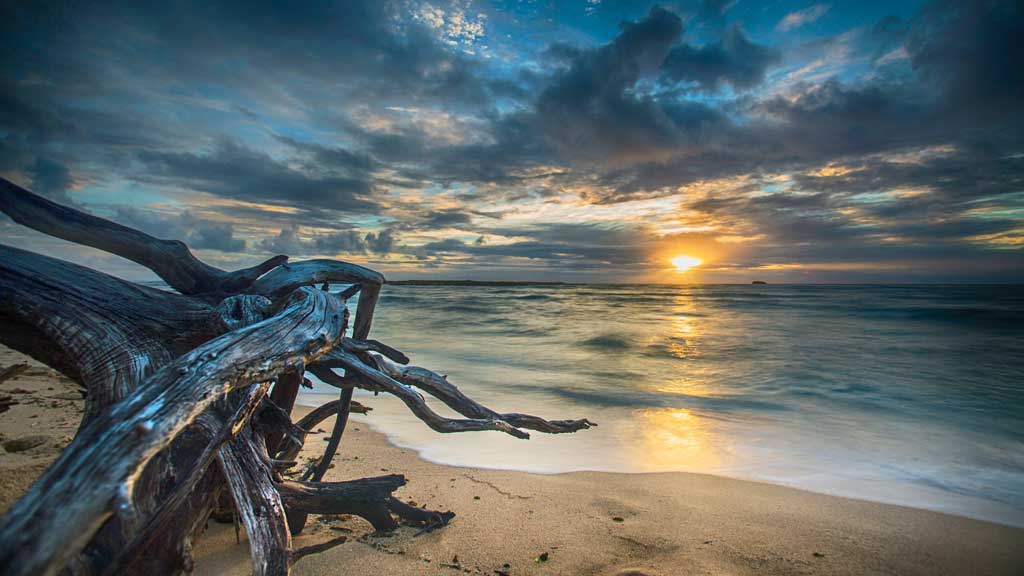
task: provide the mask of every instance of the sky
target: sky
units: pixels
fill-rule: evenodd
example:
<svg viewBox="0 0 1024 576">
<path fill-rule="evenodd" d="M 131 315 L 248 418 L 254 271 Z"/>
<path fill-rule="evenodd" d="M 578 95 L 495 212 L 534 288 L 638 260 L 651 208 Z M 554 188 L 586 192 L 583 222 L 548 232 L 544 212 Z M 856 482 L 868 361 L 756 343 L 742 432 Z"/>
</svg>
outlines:
<svg viewBox="0 0 1024 576">
<path fill-rule="evenodd" d="M 184 240 L 201 259 L 228 270 L 253 264 L 275 254 L 342 259 L 372 267 L 394 280 L 423 278 L 592 282 L 1024 282 L 1024 9 L 1014 1 L 898 1 L 822 2 L 717 0 L 667 2 L 389 1 L 165 2 L 4 2 L 0 8 L 0 175 L 52 199 L 162 237 Z M 153 276 L 132 263 L 31 232 L 0 216 L 0 242 L 95 267 L 132 280 Z M 680 255 L 703 261 L 684 273 L 668 262 Z"/>
</svg>

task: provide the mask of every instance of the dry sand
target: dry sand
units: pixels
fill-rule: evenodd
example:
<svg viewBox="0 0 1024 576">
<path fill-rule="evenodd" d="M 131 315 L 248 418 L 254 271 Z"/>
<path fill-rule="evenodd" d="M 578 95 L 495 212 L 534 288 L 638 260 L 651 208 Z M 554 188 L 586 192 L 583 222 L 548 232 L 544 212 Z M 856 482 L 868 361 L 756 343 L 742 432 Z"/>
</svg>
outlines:
<svg viewBox="0 0 1024 576">
<path fill-rule="evenodd" d="M 448 527 L 424 535 L 407 526 L 388 536 L 370 535 L 370 526 L 359 518 L 313 518 L 295 546 L 314 544 L 345 533 L 351 537 L 345 544 L 299 561 L 292 572 L 297 575 L 528 574 L 599 575 L 752 574 L 907 574 L 940 575 L 1024 574 L 1024 530 L 915 509 L 821 495 L 778 486 L 685 473 L 639 474 L 579 473 L 544 475 L 443 466 L 422 461 L 415 452 L 390 445 L 384 436 L 351 422 L 329 481 L 392 473 L 404 473 L 410 482 L 397 494 L 403 499 L 458 514 Z M 76 390 L 72 383 L 17 353 L 0 348 L 0 368 L 23 360 L 31 363 L 29 371 L 0 385 L 0 393 L 21 389 L 29 392 L 13 394 L 22 402 L 0 417 L 0 435 L 4 441 L 29 435 L 48 435 L 48 441 L 24 452 L 0 454 L 0 510 L 5 510 L 71 437 L 80 415 L 81 401 L 64 399 Z M 207 575 L 249 574 L 248 553 L 243 530 L 242 543 L 236 545 L 233 527 L 212 522 L 196 548 L 197 573 Z M 303 460 L 322 450 L 323 441 L 312 435 Z M 329 431 L 331 420 L 320 426 Z"/>
</svg>

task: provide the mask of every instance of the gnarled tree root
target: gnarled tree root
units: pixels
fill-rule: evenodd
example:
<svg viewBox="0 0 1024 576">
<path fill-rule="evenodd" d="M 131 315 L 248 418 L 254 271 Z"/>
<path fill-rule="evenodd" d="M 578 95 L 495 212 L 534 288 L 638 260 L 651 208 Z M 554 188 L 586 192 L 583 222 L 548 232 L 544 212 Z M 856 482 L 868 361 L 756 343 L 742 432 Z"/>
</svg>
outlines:
<svg viewBox="0 0 1024 576">
<path fill-rule="evenodd" d="M 426 510 L 401 502 L 392 493 L 406 482 L 401 474 L 329 483 L 323 479 L 341 441 L 349 413 L 369 410 L 351 399 L 355 388 L 393 394 L 432 429 L 441 432 L 492 430 L 527 439 L 529 430 L 551 433 L 573 432 L 594 425 L 586 420 L 545 420 L 531 415 L 499 413 L 475 402 L 433 371 L 409 366 L 406 354 L 368 337 L 384 276 L 358 265 L 328 259 L 292 263 L 277 255 L 255 266 L 229 272 L 202 263 L 179 241 L 163 240 L 43 198 L 0 177 L 0 209 L 18 223 L 47 234 L 118 255 L 150 268 L 176 292 L 126 282 L 98 271 L 0 244 L 0 341 L 47 364 L 81 384 L 86 392 L 86 411 L 76 438 L 0 522 L 0 572 L 5 575 L 159 573 L 192 571 L 192 543 L 226 491 L 248 534 L 254 575 L 286 575 L 297 559 L 345 542 L 345 537 L 293 550 L 291 536 L 301 531 L 308 514 L 354 514 L 368 520 L 377 531 L 393 530 L 400 521 L 428 531 L 448 523 L 455 514 Z M 290 417 L 306 369 L 340 390 L 338 399 L 313 410 L 295 424 Z M 284 479 L 314 427 L 333 415 L 336 421 L 323 454 L 298 481 Z M 466 418 L 445 418 L 434 412 L 417 388 L 444 403 Z M 351 337 L 344 337 L 349 318 L 346 300 L 359 294 Z M 328 292 L 330 283 L 350 284 L 338 293 Z M 0 412 L 14 400 L 0 396 Z"/>
</svg>

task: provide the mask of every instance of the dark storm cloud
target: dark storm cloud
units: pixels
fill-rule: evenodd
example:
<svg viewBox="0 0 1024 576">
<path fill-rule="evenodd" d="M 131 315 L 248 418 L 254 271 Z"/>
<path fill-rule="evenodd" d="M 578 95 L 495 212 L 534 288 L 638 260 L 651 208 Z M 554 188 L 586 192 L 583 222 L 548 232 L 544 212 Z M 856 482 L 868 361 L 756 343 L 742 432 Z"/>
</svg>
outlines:
<svg viewBox="0 0 1024 576">
<path fill-rule="evenodd" d="M 704 145 L 708 133 L 721 127 L 725 120 L 721 112 L 699 102 L 649 96 L 635 90 L 639 81 L 660 75 L 663 81 L 714 92 L 726 84 L 738 89 L 752 88 L 763 81 L 766 69 L 780 59 L 777 51 L 751 42 L 737 26 L 725 29 L 717 42 L 700 47 L 680 43 L 683 28 L 680 16 L 655 6 L 644 20 L 622 24 L 622 32 L 607 45 L 587 50 L 554 43 L 545 54 L 561 64 L 540 94 L 531 113 L 505 116 L 492 122 L 494 144 L 456 148 L 450 156 L 468 159 L 477 170 L 457 171 L 457 175 L 473 181 L 509 183 L 509 168 L 534 166 L 557 155 L 560 162 L 602 163 L 623 166 L 654 159 L 660 162 L 688 147 Z M 712 12 L 720 12 L 724 6 L 711 6 Z"/>
<path fill-rule="evenodd" d="M 540 96 L 536 105 L 539 127 L 565 156 L 616 161 L 643 156 L 651 150 L 671 146 L 675 137 L 662 110 L 650 99 L 635 96 L 627 92 L 643 76 L 651 74 L 659 68 L 671 48 L 678 40 L 682 31 L 682 21 L 676 14 L 654 7 L 647 18 L 639 22 L 623 24 L 623 32 L 608 45 L 576 55 L 571 67 L 560 75 Z"/>
<path fill-rule="evenodd" d="M 519 228 L 490 228 L 489 233 L 511 238 L 512 242 L 497 244 L 476 241 L 469 243 L 456 239 L 448 239 L 426 244 L 422 247 L 429 255 L 469 255 L 491 259 L 516 258 L 536 261 L 547 267 L 571 269 L 610 265 L 622 269 L 643 267 L 649 263 L 651 246 L 657 242 L 651 232 L 645 228 L 628 226 L 613 226 L 593 224 L 538 224 Z"/>
<path fill-rule="evenodd" d="M 37 158 L 60 157 L 60 162 L 73 172 L 80 165 L 100 163 L 114 172 L 124 170 L 124 157 L 134 149 L 159 148 L 170 145 L 176 138 L 176 129 L 153 121 L 151 117 L 136 110 L 122 109 L 107 110 L 104 104 L 97 106 L 71 106 L 63 100 L 65 95 L 50 82 L 18 82 L 6 75 L 8 71 L 4 69 L 4 75 L 0 76 L 0 149 L 3 153 L 2 165 L 7 168 L 19 170 L 31 180 L 35 177 Z"/>
<path fill-rule="evenodd" d="M 392 184 L 412 186 L 438 183 L 446 186 L 454 182 L 479 182 L 512 185 L 522 182 L 521 171 L 533 167 L 560 163 L 555 149 L 538 133 L 535 115 L 527 112 L 514 112 L 503 115 L 485 114 L 486 126 L 485 142 L 472 142 L 443 145 L 424 130 L 411 126 L 405 126 L 386 132 L 367 130 L 346 121 L 345 129 L 381 162 L 397 167 L 398 175 L 408 182 Z"/>
<path fill-rule="evenodd" d="M 767 69 L 781 60 L 781 54 L 778 50 L 757 44 L 749 40 L 738 26 L 732 26 L 725 31 L 721 39 L 714 43 L 699 47 L 683 44 L 672 49 L 662 67 L 665 77 L 675 81 L 694 83 L 697 88 L 706 91 L 716 91 L 726 83 L 737 89 L 749 89 L 763 83 Z"/>
<path fill-rule="evenodd" d="M 875 41 L 889 49 L 905 37 L 912 64 L 920 76 L 846 84 L 838 80 L 796 86 L 789 94 L 737 100 L 728 112 L 698 102 L 638 96 L 630 91 L 640 77 L 658 70 L 667 77 L 694 82 L 709 89 L 727 82 L 739 88 L 757 85 L 768 66 L 777 61 L 778 52 L 750 43 L 735 26 L 727 30 L 719 43 L 697 48 L 681 43 L 664 56 L 665 49 L 676 42 L 680 33 L 672 14 L 654 9 L 644 21 L 628 27 L 610 45 L 572 55 L 573 63 L 538 99 L 537 114 L 542 133 L 555 141 L 566 156 L 613 163 L 600 173 L 590 199 L 606 203 L 674 193 L 678 186 L 707 179 L 762 172 L 801 171 L 819 165 L 863 155 L 901 152 L 927 146 L 954 145 L 960 152 L 947 160 L 959 164 L 978 155 L 974 150 L 989 147 L 989 157 L 1020 150 L 1024 139 L 1024 123 L 1014 109 L 1021 103 L 1021 67 L 1017 66 L 1022 44 L 1020 9 L 1009 2 L 992 2 L 975 5 L 941 2 L 930 6 L 906 26 L 889 18 L 875 28 Z M 991 193 L 991 187 L 969 186 L 965 193 Z M 937 182 L 944 160 L 929 165 Z"/>
<path fill-rule="evenodd" d="M 510 184 L 515 181 L 512 171 L 555 161 L 564 165 L 599 163 L 620 169 L 653 160 L 660 163 L 691 148 L 714 147 L 716 142 L 728 143 L 723 133 L 732 129 L 724 113 L 703 103 L 679 99 L 648 96 L 634 90 L 641 80 L 658 76 L 665 82 L 712 92 L 727 84 L 735 88 L 751 88 L 762 82 L 767 68 L 779 60 L 778 51 L 751 42 L 737 26 L 726 29 L 718 42 L 701 47 L 681 44 L 682 22 L 677 14 L 655 7 L 646 18 L 634 23 L 623 23 L 623 31 L 607 45 L 592 49 L 582 49 L 554 43 L 545 54 L 562 64 L 538 96 L 533 110 L 497 118 L 491 124 L 493 143 L 455 147 L 443 153 L 444 160 L 430 165 L 431 171 L 463 180 Z M 379 147 L 420 154 L 393 140 Z"/>
<path fill-rule="evenodd" d="M 425 97 L 482 100 L 492 97 L 487 80 L 478 77 L 479 66 L 473 61 L 444 49 L 428 31 L 412 22 L 397 30 L 395 17 L 404 7 L 397 3 L 373 1 L 324 2 L 302 1 L 285 3 L 258 0 L 214 2 L 110 2 L 91 6 L 53 2 L 7 5 L 3 15 L 11 50 L 3 61 L 5 69 L 23 73 L 42 73 L 55 64 L 55 72 L 70 74 L 73 89 L 98 89 L 103 79 L 102 57 L 117 54 L 121 65 L 156 79 L 172 82 L 209 81 L 239 87 L 269 87 L 278 82 L 303 77 L 329 84 L 356 77 L 377 97 L 394 94 L 413 94 Z"/>
<path fill-rule="evenodd" d="M 736 263 L 855 261 L 859 259 L 938 261 L 942 253 L 996 263 L 999 254 L 977 238 L 1018 235 L 1024 178 L 1024 66 L 1024 17 L 1017 1 L 932 2 L 911 18 L 890 17 L 811 42 L 762 45 L 765 22 L 742 22 L 727 0 L 683 3 L 680 15 L 656 6 L 617 32 L 567 34 L 544 49 L 545 38 L 518 45 L 511 35 L 486 39 L 498 48 L 483 57 L 412 16 L 415 4 L 371 1 L 338 2 L 6 3 L 0 7 L 0 170 L 63 202 L 71 188 L 108 187 L 136 203 L 197 192 L 254 204 L 222 202 L 197 208 L 209 198 L 197 193 L 183 196 L 198 209 L 173 218 L 146 210 L 119 215 L 149 232 L 184 239 L 195 247 L 234 252 L 253 249 L 300 254 L 409 254 L 482 262 L 520 260 L 572 269 L 650 266 L 651 249 L 663 240 L 644 226 L 570 225 L 503 226 L 495 216 L 526 200 L 562 201 L 569 190 L 593 205 L 677 196 L 681 208 L 713 220 L 723 233 L 759 238 L 757 255 L 738 252 Z M 427 235 L 452 228 L 488 242 L 446 240 L 417 247 L 399 245 L 392 230 Z M 793 69 L 792 63 L 823 60 L 838 78 Z M 685 198 L 682 186 L 737 180 Z M 846 42 L 864 59 L 847 67 L 838 51 Z"/>
<path fill-rule="evenodd" d="M 459 209 L 447 209 L 441 210 L 430 211 L 422 223 L 423 227 L 436 229 L 468 224 L 472 221 L 472 214 L 466 211 Z"/>
<path fill-rule="evenodd" d="M 839 175 L 825 176 L 810 174 L 799 174 L 794 178 L 800 187 L 807 190 L 815 190 L 832 195 L 876 193 L 903 188 L 929 189 L 928 201 L 937 205 L 947 205 L 983 197 L 996 198 L 1002 195 L 1017 195 L 1024 191 L 1024 156 L 993 153 L 990 149 L 968 149 L 925 153 L 911 161 L 892 161 L 883 156 L 860 159 L 847 168 L 848 172 Z"/>
<path fill-rule="evenodd" d="M 303 256 L 349 254 L 366 254 L 371 251 L 384 256 L 393 251 L 395 239 L 391 230 L 384 230 L 378 233 L 362 233 L 356 230 L 345 230 L 327 233 L 317 233 L 304 237 L 299 226 L 293 225 L 282 228 L 277 235 L 262 240 L 257 247 L 268 253 L 282 253 Z"/>
<path fill-rule="evenodd" d="M 319 168 L 336 171 L 352 175 L 367 177 L 373 169 L 377 166 L 377 162 L 367 152 L 346 149 L 341 147 L 331 147 L 313 143 L 300 142 L 286 136 L 276 136 L 277 140 L 308 156 L 310 167 L 314 169 Z"/>
<path fill-rule="evenodd" d="M 1024 68 L 1020 65 L 1024 56 L 1024 8 L 1019 2 L 990 0 L 959 2 L 952 0 L 940 0 L 925 7 L 911 29 L 906 44 L 914 68 L 939 88 L 947 104 L 952 107 L 997 106 L 1002 113 L 1009 112 L 1006 108 L 1018 106 L 1024 96 Z M 984 109 L 975 109 L 983 116 L 989 112 Z"/>
<path fill-rule="evenodd" d="M 413 231 L 421 233 L 431 233 L 449 230 L 472 231 L 479 231 L 503 217 L 503 213 L 468 209 L 464 208 L 433 208 L 429 201 L 425 203 L 413 202 L 403 205 L 401 217 L 397 217 L 391 228 L 398 231 Z"/>
<path fill-rule="evenodd" d="M 214 221 L 198 217 L 187 211 L 177 216 L 173 216 L 121 205 L 116 210 L 114 221 L 132 227 L 162 239 L 182 240 L 192 248 L 217 250 L 225 252 L 242 252 L 247 248 L 246 240 L 236 237 L 234 228 L 230 223 Z"/>
<path fill-rule="evenodd" d="M 562 269 L 589 268 L 605 265 L 612 265 L 632 268 L 647 263 L 647 258 L 638 247 L 622 246 L 581 246 L 568 243 L 550 243 L 531 241 L 523 241 L 505 244 L 486 244 L 482 245 L 466 243 L 458 240 L 445 240 L 426 244 L 423 247 L 428 254 L 443 253 L 460 253 L 497 261 L 504 258 L 517 258 L 544 262 L 546 266 Z"/>
<path fill-rule="evenodd" d="M 72 183 L 71 171 L 65 165 L 46 157 L 38 157 L 34 163 L 29 167 L 28 171 L 32 178 L 32 187 L 36 192 L 64 203 L 70 202 L 67 192 Z"/>
<path fill-rule="evenodd" d="M 392 229 L 385 229 L 376 233 L 367 233 L 364 238 L 369 251 L 382 255 L 386 255 L 390 253 L 395 249 L 396 238 Z"/>
<path fill-rule="evenodd" d="M 196 227 L 186 239 L 186 243 L 197 249 L 213 249 L 228 252 L 243 252 L 246 248 L 246 243 L 243 239 L 235 238 L 233 227 L 225 223 L 211 223 L 205 226 Z"/>
<path fill-rule="evenodd" d="M 89 6 L 54 2 L 5 3 L 0 14 L 0 31 L 5 39 L 0 96 L 0 143 L 13 167 L 27 173 L 34 158 L 47 149 L 61 149 L 73 168 L 89 166 L 95 175 L 133 170 L 122 161 L 126 152 L 140 159 L 144 171 L 156 168 L 163 183 L 184 188 L 195 185 L 211 193 L 283 204 L 300 201 L 310 205 L 364 211 L 375 209 L 375 204 L 361 197 L 369 191 L 368 173 L 376 166 L 368 154 L 343 147 L 306 144 L 282 138 L 319 167 L 339 174 L 306 177 L 275 162 L 257 173 L 270 179 L 260 185 L 228 169 L 233 165 L 252 169 L 259 160 L 222 146 L 208 157 L 194 152 L 231 125 L 221 106 L 252 122 L 284 108 L 314 117 L 343 99 L 371 102 L 423 100 L 443 107 L 489 107 L 494 99 L 522 97 L 517 81 L 489 72 L 479 61 L 443 47 L 428 29 L 412 21 L 397 24 L 403 5 L 375 1 L 330 3 L 313 1 L 282 4 L 274 2 L 116 2 Z M 129 175 L 148 182 L 149 175 Z"/>
<path fill-rule="evenodd" d="M 250 149 L 230 140 L 220 140 L 210 152 L 203 154 L 168 152 L 140 151 L 136 156 L 145 168 L 144 175 L 137 176 L 138 180 L 158 184 L 185 187 L 223 197 L 256 202 L 265 202 L 305 208 L 320 208 L 358 213 L 375 212 L 378 206 L 370 197 L 372 190 L 369 180 L 325 173 L 313 174 L 294 169 L 264 153 Z"/>
</svg>

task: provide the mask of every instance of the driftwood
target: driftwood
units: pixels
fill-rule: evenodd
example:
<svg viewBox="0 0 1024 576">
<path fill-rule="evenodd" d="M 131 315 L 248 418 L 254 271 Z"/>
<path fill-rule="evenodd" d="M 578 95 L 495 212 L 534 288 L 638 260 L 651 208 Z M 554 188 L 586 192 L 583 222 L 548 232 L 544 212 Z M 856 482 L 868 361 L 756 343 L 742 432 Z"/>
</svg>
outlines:
<svg viewBox="0 0 1024 576">
<path fill-rule="evenodd" d="M 407 481 L 401 474 L 331 483 L 323 480 L 342 438 L 349 413 L 370 410 L 351 400 L 355 388 L 396 395 L 429 427 L 440 432 L 492 430 L 528 439 L 525 429 L 549 433 L 573 432 L 594 425 L 586 420 L 545 420 L 531 415 L 498 413 L 472 400 L 436 372 L 409 366 L 406 354 L 367 337 L 384 277 L 371 269 L 330 259 L 292 263 L 278 255 L 254 267 L 228 272 L 203 263 L 180 241 L 160 239 L 45 199 L 0 178 L 0 210 L 16 222 L 46 234 L 119 255 L 151 269 L 175 291 L 159 290 L 39 254 L 0 244 L 0 341 L 62 372 L 84 387 L 86 410 L 74 440 L 0 522 L 0 573 L 11 575 L 176 573 L 192 571 L 192 544 L 220 502 L 231 501 L 248 535 L 254 574 L 287 574 L 295 560 L 345 542 L 344 537 L 293 550 L 292 536 L 301 532 L 309 514 L 353 514 L 367 519 L 377 531 L 393 530 L 400 521 L 430 529 L 446 525 L 454 514 L 420 509 L 400 501 L 391 494 Z M 339 390 L 339 398 L 310 412 L 296 424 L 290 416 L 306 370 Z M 284 479 L 312 430 L 329 417 L 336 417 L 324 454 L 292 480 Z M 439 400 L 466 418 L 445 418 L 434 412 L 421 392 Z M 345 336 L 350 317 L 345 301 L 359 294 L 350 338 Z M 338 294 L 327 291 L 330 284 L 350 284 Z M 13 400 L 1 397 L 1 413 Z"/>
</svg>

